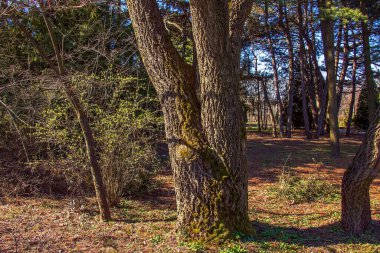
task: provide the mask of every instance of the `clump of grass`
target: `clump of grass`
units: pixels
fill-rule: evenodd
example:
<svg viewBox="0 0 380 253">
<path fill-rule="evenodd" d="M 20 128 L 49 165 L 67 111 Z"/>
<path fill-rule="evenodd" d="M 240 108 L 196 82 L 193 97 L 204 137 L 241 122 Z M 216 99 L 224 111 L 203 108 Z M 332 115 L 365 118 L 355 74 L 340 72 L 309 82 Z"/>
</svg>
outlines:
<svg viewBox="0 0 380 253">
<path fill-rule="evenodd" d="M 231 244 L 233 245 L 229 245 L 225 248 L 219 251 L 219 253 L 248 253 L 248 251 L 240 245 L 236 244 Z"/>
<path fill-rule="evenodd" d="M 330 183 L 315 175 L 310 175 L 304 178 L 299 177 L 294 175 L 290 172 L 283 171 L 279 178 L 279 179 L 275 186 L 270 189 L 271 194 L 275 197 L 284 200 L 288 201 L 292 204 L 298 204 L 308 202 L 312 202 L 318 200 L 327 200 L 336 199 L 339 195 L 339 189 L 335 187 Z"/>
</svg>

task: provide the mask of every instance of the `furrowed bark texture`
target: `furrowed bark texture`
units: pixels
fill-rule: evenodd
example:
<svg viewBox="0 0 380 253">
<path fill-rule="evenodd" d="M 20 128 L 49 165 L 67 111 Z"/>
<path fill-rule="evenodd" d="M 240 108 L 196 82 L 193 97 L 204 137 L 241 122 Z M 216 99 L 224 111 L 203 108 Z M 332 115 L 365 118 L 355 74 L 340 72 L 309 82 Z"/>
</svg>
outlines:
<svg viewBox="0 0 380 253">
<path fill-rule="evenodd" d="M 374 179 L 379 173 L 380 169 L 380 165 L 379 161 L 380 157 L 380 110 L 378 109 L 362 143 L 352 163 L 348 168 L 343 177 L 342 186 L 342 226 L 345 231 L 351 234 L 357 235 L 362 233 L 371 227 L 371 215 L 369 189 L 370 185 Z"/>
<path fill-rule="evenodd" d="M 247 232 L 251 229 L 248 224 L 247 205 L 247 171 L 245 153 L 245 141 L 243 119 L 239 98 L 239 72 L 240 38 L 244 21 L 249 13 L 253 1 L 232 1 L 229 9 L 228 1 L 190 1 L 192 19 L 193 35 L 196 47 L 196 67 L 190 66 L 183 61 L 171 42 L 163 24 L 161 15 L 155 0 L 128 1 L 128 6 L 141 56 L 148 73 L 158 93 L 164 116 L 166 136 L 168 142 L 172 168 L 174 176 L 178 216 L 177 221 L 178 229 L 190 237 L 208 240 L 224 237 L 236 230 Z M 197 68 L 199 79 L 195 77 Z"/>
</svg>

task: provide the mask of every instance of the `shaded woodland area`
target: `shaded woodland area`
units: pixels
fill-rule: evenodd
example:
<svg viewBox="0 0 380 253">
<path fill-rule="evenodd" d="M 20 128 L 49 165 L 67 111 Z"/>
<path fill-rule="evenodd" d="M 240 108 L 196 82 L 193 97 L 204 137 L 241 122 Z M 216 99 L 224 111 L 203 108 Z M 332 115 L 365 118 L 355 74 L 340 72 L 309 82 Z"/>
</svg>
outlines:
<svg viewBox="0 0 380 253">
<path fill-rule="evenodd" d="M 292 1 L 242 0 L 34 0 L 1 0 L 0 5 L 0 208 L 0 252 L 218 252 L 222 253 L 263 252 L 376 252 L 380 250 L 380 183 L 379 179 L 380 117 L 378 85 L 380 81 L 380 2 L 359 0 L 296 0 Z"/>
</svg>

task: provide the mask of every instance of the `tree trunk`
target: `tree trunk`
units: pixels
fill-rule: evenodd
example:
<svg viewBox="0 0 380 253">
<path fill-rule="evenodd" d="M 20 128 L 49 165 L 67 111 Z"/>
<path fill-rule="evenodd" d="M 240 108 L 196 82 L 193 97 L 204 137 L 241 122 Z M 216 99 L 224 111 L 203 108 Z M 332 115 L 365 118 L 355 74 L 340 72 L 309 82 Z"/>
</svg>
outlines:
<svg viewBox="0 0 380 253">
<path fill-rule="evenodd" d="M 309 35 L 307 33 L 305 28 L 304 30 L 304 39 L 305 39 L 311 55 L 312 63 L 314 71 L 314 75 L 317 82 L 318 90 L 318 101 L 319 101 L 318 105 L 319 109 L 317 127 L 316 134 L 316 138 L 319 138 L 321 134 L 322 136 L 324 133 L 324 122 L 326 114 L 326 109 L 328 89 L 327 85 L 323 76 L 320 68 L 318 64 L 317 53 L 315 45 L 314 40 L 310 39 Z"/>
<path fill-rule="evenodd" d="M 260 87 L 260 83 L 261 82 L 257 81 L 257 96 L 258 98 L 256 108 L 257 106 L 257 120 L 258 128 L 258 132 L 261 132 L 262 130 L 262 121 L 261 104 Z"/>
<path fill-rule="evenodd" d="M 100 215 L 101 219 L 105 221 L 110 221 L 111 217 L 109 205 L 107 198 L 107 194 L 106 189 L 104 185 L 102 176 L 101 172 L 101 168 L 98 162 L 97 154 L 96 149 L 96 145 L 91 127 L 85 111 L 81 102 L 80 101 L 78 96 L 73 87 L 69 84 L 69 80 L 64 82 L 65 91 L 73 107 L 81 127 L 86 146 L 86 151 L 87 155 L 90 165 L 93 182 L 96 195 L 97 202 L 99 207 Z"/>
<path fill-rule="evenodd" d="M 308 61 L 309 59 L 308 65 L 309 65 L 308 69 L 310 70 L 308 74 L 309 74 L 308 91 L 307 93 L 308 95 L 311 106 L 312 115 L 313 121 L 313 129 L 315 130 L 317 129 L 318 117 L 318 112 L 317 99 L 315 89 L 315 83 L 317 83 L 317 78 L 315 75 L 315 71 L 313 67 L 311 52 L 312 51 L 308 50 Z"/>
<path fill-rule="evenodd" d="M 369 31 L 367 21 L 363 20 L 361 23 L 362 30 L 363 50 L 364 58 L 365 74 L 367 89 L 367 101 L 368 107 L 369 121 L 371 122 L 376 110 L 377 98 L 376 93 L 377 95 L 376 85 L 373 77 L 373 73 L 371 67 L 371 57 L 369 37 L 370 37 L 370 31 Z M 364 15 L 367 15 L 367 1 L 361 0 L 360 3 L 361 10 Z"/>
<path fill-rule="evenodd" d="M 349 61 L 348 60 L 349 54 L 348 35 L 348 28 L 346 24 L 343 27 L 344 36 L 343 47 L 343 54 L 341 71 L 339 76 L 338 85 L 337 105 L 337 109 L 339 113 L 339 111 L 343 94 L 344 87 L 344 83 L 346 76 Z"/>
<path fill-rule="evenodd" d="M 377 110 L 376 114 L 357 153 L 352 163 L 344 174 L 342 182 L 342 226 L 345 231 L 350 234 L 357 235 L 362 234 L 363 232 L 371 227 L 371 216 L 370 203 L 369 188 L 372 182 L 379 172 L 380 170 L 380 165 L 379 161 L 380 157 L 380 110 Z"/>
<path fill-rule="evenodd" d="M 287 16 L 287 11 L 286 2 L 280 1 L 279 11 L 280 19 L 279 24 L 283 31 L 284 31 L 287 43 L 288 55 L 289 82 L 288 83 L 288 104 L 286 116 L 287 117 L 286 124 L 286 137 L 291 138 L 292 127 L 293 105 L 295 85 L 294 78 L 294 62 L 293 43 L 290 30 L 288 17 Z"/>
<path fill-rule="evenodd" d="M 284 129 L 284 119 L 283 115 L 284 111 L 284 106 L 283 106 L 280 94 L 279 83 L 279 79 L 278 75 L 277 64 L 276 55 L 273 47 L 272 32 L 272 31 L 269 26 L 268 17 L 268 1 L 266 0 L 265 3 L 265 29 L 267 34 L 267 38 L 269 46 L 269 50 L 271 55 L 271 59 L 272 67 L 274 75 L 275 95 L 276 97 L 279 115 L 279 121 L 278 119 L 279 125 L 280 135 L 282 138 L 285 134 Z"/>
<path fill-rule="evenodd" d="M 306 94 L 305 73 L 306 66 L 305 51 L 302 33 L 303 35 L 303 20 L 302 5 L 300 1 L 298 1 L 298 7 L 297 5 L 299 20 L 299 38 L 300 42 L 299 45 L 300 49 L 299 53 L 300 69 L 300 77 L 302 93 L 302 106 L 304 125 L 305 134 L 307 138 L 307 139 L 311 139 L 312 135 L 310 131 L 310 125 L 308 115 L 307 98 Z"/>
<path fill-rule="evenodd" d="M 88 119 L 83 106 L 69 80 L 67 80 L 67 75 L 56 38 L 50 21 L 45 14 L 44 6 L 40 0 L 40 5 L 42 9 L 43 18 L 48 31 L 48 35 L 52 45 L 57 63 L 57 68 L 55 65 L 46 54 L 44 49 L 40 45 L 33 36 L 22 23 L 20 23 L 15 15 L 10 16 L 12 19 L 31 43 L 41 56 L 57 75 L 60 80 L 63 83 L 65 91 L 73 107 L 81 127 L 84 140 L 86 144 L 86 152 L 89 160 L 93 182 L 101 219 L 105 221 L 111 220 L 110 210 L 105 187 L 104 185 L 100 167 L 98 163 L 94 138 Z"/>
<path fill-rule="evenodd" d="M 274 113 L 273 108 L 270 102 L 267 89 L 266 80 L 263 80 L 262 83 L 263 85 L 264 99 L 268 107 L 271 118 L 272 124 L 272 135 L 275 139 L 277 136 L 277 127 L 276 118 Z"/>
<path fill-rule="evenodd" d="M 334 54 L 334 24 L 333 17 L 328 15 L 321 20 L 321 29 L 325 60 L 327 72 L 328 100 L 329 126 L 330 137 L 331 151 L 331 156 L 337 157 L 340 155 L 339 138 L 339 130 L 337 110 L 336 78 Z M 320 8 L 329 9 L 333 6 L 332 0 L 324 0 Z"/>
<path fill-rule="evenodd" d="M 228 236 L 232 231 L 252 232 L 248 219 L 248 195 L 247 191 L 248 179 L 245 152 L 245 130 L 239 96 L 239 60 L 241 44 L 240 39 L 244 22 L 250 11 L 253 1 L 232 1 L 230 8 L 227 1 L 212 0 L 208 1 L 194 0 L 190 2 L 194 40 L 196 47 L 197 67 L 199 75 L 199 85 L 197 81 L 195 68 L 186 64 L 181 58 L 173 45 L 163 24 L 161 15 L 156 2 L 151 0 L 127 0 L 128 6 L 141 56 L 150 78 L 158 93 L 164 116 L 166 137 L 168 142 L 172 168 L 174 176 L 177 207 L 177 228 L 192 238 L 210 240 Z"/>
<path fill-rule="evenodd" d="M 354 35 L 353 38 L 353 57 L 352 76 L 352 81 L 351 79 L 352 86 L 351 99 L 348 116 L 346 128 L 346 136 L 350 136 L 351 123 L 352 121 L 354 107 L 355 103 L 356 91 L 356 75 L 357 61 L 357 57 L 356 40 Z"/>
</svg>

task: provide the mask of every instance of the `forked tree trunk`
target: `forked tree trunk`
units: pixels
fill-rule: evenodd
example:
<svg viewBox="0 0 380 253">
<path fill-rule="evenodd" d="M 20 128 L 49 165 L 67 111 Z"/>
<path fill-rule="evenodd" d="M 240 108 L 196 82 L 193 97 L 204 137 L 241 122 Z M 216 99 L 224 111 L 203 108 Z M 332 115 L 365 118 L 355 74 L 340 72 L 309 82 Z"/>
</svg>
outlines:
<svg viewBox="0 0 380 253">
<path fill-rule="evenodd" d="M 350 234 L 357 235 L 362 234 L 363 232 L 371 227 L 371 215 L 370 204 L 369 187 L 374 179 L 380 171 L 380 165 L 379 161 L 380 157 L 380 110 L 378 109 L 362 143 L 352 163 L 344 174 L 342 184 L 342 220 L 341 220 L 343 229 Z"/>
<path fill-rule="evenodd" d="M 77 93 L 72 86 L 68 78 L 60 52 L 56 38 L 50 21 L 44 12 L 43 3 L 39 1 L 43 11 L 43 17 L 48 33 L 49 38 L 51 41 L 57 63 L 57 68 L 47 55 L 44 50 L 33 36 L 22 23 L 18 22 L 16 15 L 11 15 L 12 19 L 22 32 L 29 40 L 33 46 L 39 53 L 40 55 L 58 76 L 59 81 L 63 84 L 67 97 L 69 98 L 81 127 L 86 146 L 86 151 L 89 161 L 96 197 L 99 207 L 100 217 L 103 221 L 107 221 L 111 220 L 111 216 L 106 190 L 104 185 L 100 166 L 98 162 L 97 157 L 94 137 L 86 113 Z"/>
<path fill-rule="evenodd" d="M 128 6 L 141 56 L 148 73 L 158 93 L 164 116 L 166 137 L 168 142 L 172 168 L 174 176 L 178 217 L 177 220 L 178 230 L 193 238 L 208 240 L 224 237 L 234 231 L 250 232 L 251 228 L 248 221 L 247 171 L 245 153 L 245 131 L 239 97 L 239 73 L 240 39 L 244 22 L 251 8 L 253 1 L 232 1 L 230 7 L 228 1 L 212 0 L 194 0 L 190 2 L 194 40 L 196 48 L 197 66 L 200 84 L 197 83 L 195 68 L 186 64 L 175 49 L 163 24 L 161 15 L 156 2 L 151 0 L 127 0 Z"/>
<path fill-rule="evenodd" d="M 317 125 L 316 134 L 316 138 L 319 138 L 321 134 L 322 136 L 324 133 L 324 123 L 326 115 L 326 107 L 327 101 L 328 89 L 327 85 L 320 68 L 318 64 L 317 51 L 316 51 L 314 35 L 314 30 L 313 33 L 313 39 L 311 39 L 306 31 L 306 29 L 304 29 L 304 31 L 303 35 L 309 49 L 310 54 L 314 71 L 314 75 L 317 83 L 318 89 L 318 98 L 319 104 L 318 109 L 319 109 Z"/>
</svg>

